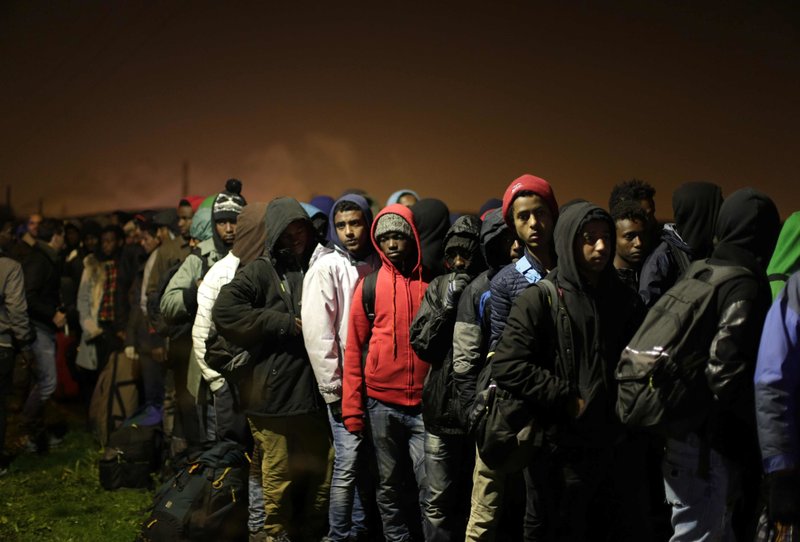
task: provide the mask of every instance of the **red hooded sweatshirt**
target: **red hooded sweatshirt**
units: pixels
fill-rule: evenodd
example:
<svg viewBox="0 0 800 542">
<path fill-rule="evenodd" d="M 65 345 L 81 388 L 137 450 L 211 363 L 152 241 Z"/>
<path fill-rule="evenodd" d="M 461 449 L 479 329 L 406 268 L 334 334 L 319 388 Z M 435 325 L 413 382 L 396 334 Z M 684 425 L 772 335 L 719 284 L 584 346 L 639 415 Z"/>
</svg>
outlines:
<svg viewBox="0 0 800 542">
<path fill-rule="evenodd" d="M 344 424 L 350 432 L 363 431 L 366 399 L 363 394 L 366 387 L 366 396 L 391 404 L 403 406 L 418 406 L 421 402 L 423 384 L 430 365 L 418 357 L 410 345 L 410 326 L 423 298 L 428 283 L 422 279 L 422 269 L 419 236 L 415 227 L 411 210 L 401 204 L 393 204 L 383 209 L 372 222 L 371 239 L 382 262 L 377 275 L 375 302 L 375 314 L 365 367 L 362 370 L 362 346 L 370 330 L 370 323 L 365 313 L 362 298 L 362 281 L 356 287 L 351 307 L 347 341 L 343 364 L 343 388 L 342 411 Z M 383 253 L 375 237 L 375 229 L 383 215 L 392 213 L 399 215 L 410 225 L 416 247 L 415 265 L 407 277 L 402 275 Z"/>
</svg>

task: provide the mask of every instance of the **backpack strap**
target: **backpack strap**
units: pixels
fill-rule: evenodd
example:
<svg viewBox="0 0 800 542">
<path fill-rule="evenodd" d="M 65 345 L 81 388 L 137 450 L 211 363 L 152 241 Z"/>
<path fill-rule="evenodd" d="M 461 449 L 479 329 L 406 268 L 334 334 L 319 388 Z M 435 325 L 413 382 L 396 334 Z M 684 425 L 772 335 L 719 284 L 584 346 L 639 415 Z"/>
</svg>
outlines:
<svg viewBox="0 0 800 542">
<path fill-rule="evenodd" d="M 369 331 L 362 345 L 362 372 L 366 364 L 368 350 L 375 318 L 375 307 L 376 289 L 378 269 L 366 275 L 362 281 L 362 304 L 369 323 Z"/>
<path fill-rule="evenodd" d="M 671 245 L 668 245 L 671 253 L 675 262 L 678 266 L 679 271 L 678 278 L 683 277 L 691 265 L 691 261 L 687 253 L 680 249 Z"/>
<path fill-rule="evenodd" d="M 370 323 L 370 328 L 372 327 L 375 317 L 375 307 L 376 287 L 378 270 L 377 269 L 364 277 L 362 285 L 362 302 L 365 313 Z"/>
<path fill-rule="evenodd" d="M 570 318 L 563 298 L 563 294 L 559 288 L 550 279 L 543 279 L 535 284 L 545 291 L 551 310 L 551 314 L 557 337 L 557 343 L 556 348 L 568 371 L 571 382 L 577 382 L 575 371 L 573 340 L 573 336 Z"/>
<path fill-rule="evenodd" d="M 790 275 L 781 273 L 774 273 L 776 274 L 771 274 L 767 276 L 768 281 L 771 282 L 780 281 L 784 282 L 788 281 Z"/>
<path fill-rule="evenodd" d="M 735 265 L 719 265 L 711 264 L 708 259 L 693 262 L 687 273 L 687 277 L 703 280 L 716 287 L 733 278 L 741 276 L 752 276 L 753 274 L 750 270 L 744 267 Z"/>
</svg>

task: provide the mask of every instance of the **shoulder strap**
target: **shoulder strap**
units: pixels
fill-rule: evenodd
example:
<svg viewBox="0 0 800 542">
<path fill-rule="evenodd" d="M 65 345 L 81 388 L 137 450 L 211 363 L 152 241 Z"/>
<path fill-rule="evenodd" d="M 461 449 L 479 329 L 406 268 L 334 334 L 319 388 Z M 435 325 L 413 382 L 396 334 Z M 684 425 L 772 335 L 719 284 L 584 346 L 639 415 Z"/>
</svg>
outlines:
<svg viewBox="0 0 800 542">
<path fill-rule="evenodd" d="M 556 348 L 567 369 L 570 373 L 570 380 L 576 383 L 575 365 L 573 355 L 574 349 L 572 346 L 573 337 L 570 318 L 560 290 L 550 279 L 543 279 L 535 284 L 541 287 L 546 293 L 551 310 L 552 319 L 555 329 L 557 337 L 557 344 Z"/>
<path fill-rule="evenodd" d="M 718 286 L 725 282 L 735 277 L 752 275 L 752 272 L 745 267 L 733 265 L 719 265 L 711 264 L 707 259 L 693 262 L 690 268 L 688 274 L 691 278 L 699 278 L 702 274 L 710 273 L 704 280 L 713 286 Z"/>
<path fill-rule="evenodd" d="M 376 288 L 378 269 L 366 275 L 362 281 L 362 304 L 369 323 L 369 331 L 362 346 L 362 376 L 366 362 L 375 316 L 375 306 Z"/>
<path fill-rule="evenodd" d="M 362 301 L 365 313 L 370 323 L 371 328 L 375 318 L 375 307 L 376 287 L 378 271 L 377 269 L 364 277 L 362 287 Z"/>
<path fill-rule="evenodd" d="M 780 273 L 776 273 L 774 274 L 770 274 L 767 278 L 769 282 L 781 281 L 784 282 L 788 281 L 789 275 Z"/>
</svg>

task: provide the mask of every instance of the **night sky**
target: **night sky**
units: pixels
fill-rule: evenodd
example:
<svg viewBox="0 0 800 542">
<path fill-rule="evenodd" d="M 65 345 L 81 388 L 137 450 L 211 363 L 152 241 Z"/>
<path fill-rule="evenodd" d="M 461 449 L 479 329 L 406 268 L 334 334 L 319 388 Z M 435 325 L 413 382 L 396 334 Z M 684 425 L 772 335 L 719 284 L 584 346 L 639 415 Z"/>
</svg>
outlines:
<svg viewBox="0 0 800 542">
<path fill-rule="evenodd" d="M 12 186 L 12 203 L 20 215 L 35 210 L 43 197 L 45 214 L 60 216 L 176 204 L 181 194 L 182 163 L 189 162 L 189 192 L 204 195 L 221 190 L 227 177 L 241 177 L 247 199 L 265 201 L 282 194 L 305 200 L 318 193 L 338 196 L 345 187 L 362 186 L 382 202 L 396 188 L 413 188 L 422 195 L 441 198 L 457 211 L 474 211 L 488 197 L 499 196 L 511 180 L 526 171 L 550 180 L 561 203 L 580 196 L 606 206 L 612 184 L 636 176 L 656 186 L 659 217 L 671 216 L 671 191 L 683 181 L 704 180 L 720 183 L 725 193 L 751 185 L 774 197 L 784 217 L 800 207 L 796 178 L 800 169 L 800 11 L 794 2 L 542 2 L 316 2 L 2 2 L 0 6 L 0 187 Z"/>
</svg>

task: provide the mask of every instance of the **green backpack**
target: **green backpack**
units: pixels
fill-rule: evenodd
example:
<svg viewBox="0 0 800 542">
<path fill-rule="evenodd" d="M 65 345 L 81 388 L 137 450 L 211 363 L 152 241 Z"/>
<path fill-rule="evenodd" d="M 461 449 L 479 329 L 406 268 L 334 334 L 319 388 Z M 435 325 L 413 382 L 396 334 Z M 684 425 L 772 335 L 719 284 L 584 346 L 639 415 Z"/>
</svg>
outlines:
<svg viewBox="0 0 800 542">
<path fill-rule="evenodd" d="M 717 294 L 721 285 L 736 277 L 753 276 L 750 271 L 742 267 L 712 265 L 706 260 L 694 262 L 679 281 L 659 299 L 649 311 L 643 323 L 622 353 L 615 375 L 618 385 L 616 411 L 621 421 L 630 426 L 652 429 L 669 436 L 680 436 L 697 428 L 704 419 L 713 399 L 705 377 L 705 370 L 709 357 L 710 343 L 716 332 L 719 316 L 715 309 Z"/>
</svg>

